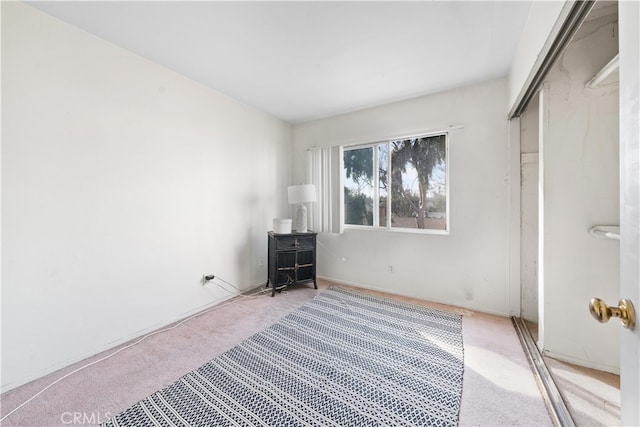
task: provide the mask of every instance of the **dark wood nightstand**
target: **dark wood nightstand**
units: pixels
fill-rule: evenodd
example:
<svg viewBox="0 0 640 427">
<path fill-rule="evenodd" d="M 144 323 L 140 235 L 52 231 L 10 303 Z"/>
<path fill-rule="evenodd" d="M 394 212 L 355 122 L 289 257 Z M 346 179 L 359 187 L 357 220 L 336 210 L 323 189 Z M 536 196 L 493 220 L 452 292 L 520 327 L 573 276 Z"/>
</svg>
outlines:
<svg viewBox="0 0 640 427">
<path fill-rule="evenodd" d="M 315 290 L 317 289 L 316 276 L 316 239 L 317 233 L 311 231 L 304 233 L 293 232 L 288 234 L 277 234 L 272 231 L 268 232 L 268 280 L 266 286 L 272 285 L 272 298 L 276 291 L 280 291 L 290 285 L 309 282 L 313 282 Z"/>
</svg>

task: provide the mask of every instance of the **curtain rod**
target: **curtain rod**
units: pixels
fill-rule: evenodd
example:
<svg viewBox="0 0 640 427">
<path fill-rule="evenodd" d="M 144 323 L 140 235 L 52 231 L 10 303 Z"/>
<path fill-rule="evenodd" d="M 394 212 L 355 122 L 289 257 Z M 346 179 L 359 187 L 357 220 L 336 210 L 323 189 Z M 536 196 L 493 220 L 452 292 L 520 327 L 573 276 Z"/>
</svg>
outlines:
<svg viewBox="0 0 640 427">
<path fill-rule="evenodd" d="M 426 136 L 434 134 L 441 132 L 447 132 L 447 131 L 463 129 L 465 127 L 462 125 L 450 125 L 445 128 L 436 128 L 431 130 L 423 131 L 406 135 L 400 136 L 384 137 L 373 140 L 366 141 L 348 142 L 343 144 L 335 145 L 336 147 L 340 146 L 355 145 L 361 144 L 372 143 L 393 140 L 397 140 L 414 138 Z M 307 151 L 312 151 L 317 150 L 323 148 L 329 148 L 334 146 L 314 146 L 307 148 Z"/>
</svg>

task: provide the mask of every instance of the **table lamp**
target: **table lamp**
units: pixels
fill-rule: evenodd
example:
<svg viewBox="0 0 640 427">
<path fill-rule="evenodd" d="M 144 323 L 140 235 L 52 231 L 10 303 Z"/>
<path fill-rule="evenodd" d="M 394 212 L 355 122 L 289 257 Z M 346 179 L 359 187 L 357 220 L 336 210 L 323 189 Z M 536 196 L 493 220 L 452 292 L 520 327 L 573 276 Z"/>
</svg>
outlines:
<svg viewBox="0 0 640 427">
<path fill-rule="evenodd" d="M 297 204 L 295 216 L 295 226 L 297 232 L 307 232 L 307 209 L 304 203 L 312 202 L 316 202 L 316 192 L 315 185 L 311 184 L 306 184 L 302 185 L 288 186 L 288 198 L 289 204 Z"/>
</svg>

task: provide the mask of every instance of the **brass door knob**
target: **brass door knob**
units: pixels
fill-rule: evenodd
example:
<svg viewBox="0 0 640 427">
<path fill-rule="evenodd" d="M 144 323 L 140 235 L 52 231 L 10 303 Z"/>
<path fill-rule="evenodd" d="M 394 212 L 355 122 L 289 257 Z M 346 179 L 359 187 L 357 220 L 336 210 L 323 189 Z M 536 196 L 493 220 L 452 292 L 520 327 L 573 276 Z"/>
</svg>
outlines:
<svg viewBox="0 0 640 427">
<path fill-rule="evenodd" d="M 617 317 L 625 328 L 631 329 L 633 330 L 635 326 L 635 312 L 634 307 L 631 301 L 627 299 L 621 299 L 619 302 L 617 307 L 611 307 L 599 298 L 594 298 L 590 300 L 589 308 L 590 312 L 595 319 L 602 323 L 607 322 L 612 317 Z"/>
</svg>

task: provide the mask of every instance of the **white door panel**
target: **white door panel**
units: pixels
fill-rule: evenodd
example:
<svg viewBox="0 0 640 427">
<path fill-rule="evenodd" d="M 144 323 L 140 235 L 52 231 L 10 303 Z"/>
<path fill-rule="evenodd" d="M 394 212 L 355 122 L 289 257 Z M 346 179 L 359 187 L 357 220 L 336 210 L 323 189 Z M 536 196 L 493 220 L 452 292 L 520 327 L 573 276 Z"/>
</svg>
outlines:
<svg viewBox="0 0 640 427">
<path fill-rule="evenodd" d="M 621 257 L 620 298 L 630 299 L 635 306 L 637 314 L 640 304 L 640 41 L 640 1 L 619 1 L 620 94 L 620 220 L 620 253 Z M 621 344 L 621 425 L 640 426 L 640 326 L 636 320 L 635 330 L 623 329 L 620 334 Z"/>
</svg>

